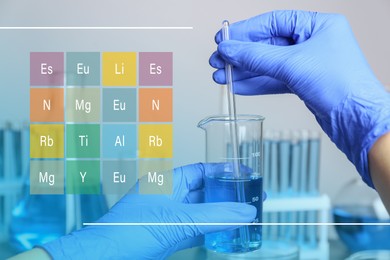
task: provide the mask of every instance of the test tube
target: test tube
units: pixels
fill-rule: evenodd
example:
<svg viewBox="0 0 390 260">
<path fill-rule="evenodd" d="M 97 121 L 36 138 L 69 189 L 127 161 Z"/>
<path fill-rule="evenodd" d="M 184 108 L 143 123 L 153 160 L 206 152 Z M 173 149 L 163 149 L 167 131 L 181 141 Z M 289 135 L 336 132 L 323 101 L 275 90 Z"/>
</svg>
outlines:
<svg viewBox="0 0 390 260">
<path fill-rule="evenodd" d="M 300 135 L 300 139 L 299 143 L 300 149 L 300 166 L 301 164 L 300 171 L 300 180 L 299 182 L 300 186 L 299 191 L 302 197 L 303 196 L 307 196 L 308 192 L 308 187 L 307 183 L 308 175 L 308 149 L 309 145 L 308 142 L 309 136 L 309 132 L 306 130 L 301 130 Z M 304 244 L 306 239 L 305 235 L 307 232 L 307 227 L 309 226 L 298 226 L 298 240 L 300 244 Z M 303 223 L 307 221 L 307 211 L 301 211 L 299 212 L 298 213 L 298 219 L 299 223 Z"/>
<path fill-rule="evenodd" d="M 273 198 L 278 196 L 279 188 L 279 182 L 278 178 L 279 173 L 278 162 L 278 144 L 280 135 L 278 131 L 273 131 L 270 146 L 270 190 L 272 193 Z M 279 226 L 275 225 L 271 225 L 273 226 L 270 226 L 270 236 L 273 240 L 277 239 Z M 271 212 L 270 217 L 270 221 L 273 223 L 278 223 L 279 219 L 279 213 L 277 212 Z"/>
<path fill-rule="evenodd" d="M 307 181 L 308 179 L 308 155 L 309 141 L 308 143 L 309 136 L 309 132 L 306 130 L 301 130 L 301 137 L 299 142 L 300 150 L 300 166 L 301 164 L 299 175 L 300 175 L 299 186 L 300 186 L 299 191 L 303 196 L 307 195 L 308 189 Z"/>
<path fill-rule="evenodd" d="M 283 131 L 279 142 L 279 156 L 278 160 L 279 164 L 280 182 L 280 195 L 282 196 L 286 196 L 288 192 L 289 178 L 290 156 L 290 144 L 289 140 L 290 136 L 288 131 Z"/>
<path fill-rule="evenodd" d="M 288 130 L 281 132 L 280 140 L 278 144 L 278 148 L 279 178 L 279 194 L 282 198 L 288 196 L 289 182 L 289 178 L 290 156 L 290 135 Z M 289 226 L 279 226 L 279 236 L 286 238 L 288 233 Z M 288 212 L 280 212 L 279 215 L 280 222 L 285 223 L 288 221 Z"/>
<path fill-rule="evenodd" d="M 300 162 L 301 164 L 300 157 L 299 135 L 299 131 L 295 131 L 292 133 L 291 140 L 291 165 L 290 170 L 291 190 L 291 194 L 294 195 L 298 195 L 299 189 L 299 182 Z M 291 231 L 290 233 L 293 240 L 297 240 L 298 227 L 295 225 L 291 226 L 290 227 Z M 290 215 L 289 213 L 291 223 L 296 223 L 298 219 L 298 212 L 293 211 Z"/>
<path fill-rule="evenodd" d="M 295 131 L 294 131 L 292 135 L 291 144 L 291 165 L 290 174 L 291 186 L 291 190 L 293 194 L 297 195 L 299 191 L 299 181 L 300 163 L 301 163 L 300 158 L 300 147 L 298 141 L 299 143 L 299 132 Z"/>
<path fill-rule="evenodd" d="M 310 131 L 309 146 L 309 155 L 308 176 L 308 192 L 312 195 L 316 195 L 318 192 L 319 167 L 319 163 L 320 141 L 320 137 L 319 132 L 313 131 L 311 133 Z"/>
<path fill-rule="evenodd" d="M 320 141 L 320 137 L 319 132 L 311 131 L 309 137 L 309 158 L 308 175 L 309 181 L 308 190 L 309 194 L 314 195 L 318 193 L 319 166 Z M 313 248 L 317 246 L 317 234 L 318 226 L 312 225 L 313 226 L 308 226 L 307 231 L 308 244 Z M 310 211 L 306 214 L 308 214 L 308 222 L 313 223 L 317 222 L 317 211 Z"/>
<path fill-rule="evenodd" d="M 278 194 L 279 190 L 278 185 L 279 187 L 278 174 L 279 171 L 278 166 L 278 151 L 279 133 L 275 131 L 274 130 L 272 137 L 270 145 L 270 192 L 272 192 L 272 195 L 275 196 Z"/>
</svg>

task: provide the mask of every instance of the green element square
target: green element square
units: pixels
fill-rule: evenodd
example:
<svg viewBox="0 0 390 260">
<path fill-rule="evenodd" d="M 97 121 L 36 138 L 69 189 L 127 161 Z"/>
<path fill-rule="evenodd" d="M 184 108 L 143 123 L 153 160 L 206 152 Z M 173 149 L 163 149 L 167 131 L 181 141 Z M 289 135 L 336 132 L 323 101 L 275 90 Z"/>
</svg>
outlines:
<svg viewBox="0 0 390 260">
<path fill-rule="evenodd" d="M 66 90 L 66 122 L 100 122 L 100 89 L 96 88 L 71 88 Z"/>
<path fill-rule="evenodd" d="M 67 158 L 100 158 L 100 125 L 94 124 L 66 124 L 66 152 Z"/>
<path fill-rule="evenodd" d="M 70 52 L 66 54 L 66 86 L 100 86 L 100 53 L 96 52 Z"/>
<path fill-rule="evenodd" d="M 100 161 L 96 160 L 95 161 L 79 160 L 72 161 L 66 161 L 66 194 L 100 194 Z"/>
<path fill-rule="evenodd" d="M 137 181 L 136 161 L 114 160 L 116 161 L 103 161 L 102 174 L 102 178 L 103 190 L 105 194 L 116 194 L 123 195 L 127 193 L 136 193 L 135 185 Z"/>
<path fill-rule="evenodd" d="M 173 177 L 172 160 L 164 160 L 140 160 L 138 167 L 139 189 L 139 194 L 172 194 L 173 186 Z"/>
<path fill-rule="evenodd" d="M 64 194 L 64 162 L 61 160 L 30 160 L 30 194 Z"/>
</svg>

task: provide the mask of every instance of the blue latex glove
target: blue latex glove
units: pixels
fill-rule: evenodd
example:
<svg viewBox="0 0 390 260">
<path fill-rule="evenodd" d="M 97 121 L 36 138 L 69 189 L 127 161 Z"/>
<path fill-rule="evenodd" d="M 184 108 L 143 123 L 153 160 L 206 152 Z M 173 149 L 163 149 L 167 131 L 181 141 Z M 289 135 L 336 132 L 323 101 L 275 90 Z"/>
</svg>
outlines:
<svg viewBox="0 0 390 260">
<path fill-rule="evenodd" d="M 225 202 L 221 203 L 203 203 L 203 179 L 206 172 L 213 171 L 223 171 L 223 164 L 203 164 L 199 163 L 174 169 L 173 178 L 173 195 L 126 195 L 115 205 L 111 208 L 109 212 L 96 222 L 103 223 L 123 223 L 127 222 L 136 223 L 140 222 L 183 223 L 251 223 L 256 216 L 256 208 L 244 203 Z M 234 229 L 238 226 L 166 226 L 89 226 L 41 246 L 55 259 L 162 259 L 179 250 L 200 245 L 203 241 L 201 235 L 208 233 Z"/>
<path fill-rule="evenodd" d="M 382 135 L 390 130 L 390 100 L 389 95 L 373 73 L 363 55 L 357 43 L 346 18 L 341 15 L 299 11 L 275 11 L 233 24 L 230 28 L 230 41 L 221 42 L 221 32 L 217 32 L 216 39 L 218 50 L 210 57 L 210 64 L 218 69 L 214 74 L 214 80 L 221 84 L 226 83 L 223 69 L 225 61 L 234 65 L 235 93 L 247 95 L 285 93 L 293 93 L 299 96 L 314 114 L 318 122 L 330 138 L 347 156 L 356 167 L 363 179 L 369 186 L 373 187 L 368 167 L 368 152 L 377 139 Z"/>
</svg>

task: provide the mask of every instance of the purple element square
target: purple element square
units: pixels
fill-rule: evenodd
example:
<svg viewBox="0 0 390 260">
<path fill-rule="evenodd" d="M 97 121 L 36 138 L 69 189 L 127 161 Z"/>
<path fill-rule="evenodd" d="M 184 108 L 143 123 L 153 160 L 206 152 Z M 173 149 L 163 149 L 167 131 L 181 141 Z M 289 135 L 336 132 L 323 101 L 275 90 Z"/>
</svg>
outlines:
<svg viewBox="0 0 390 260">
<path fill-rule="evenodd" d="M 139 86 L 172 86 L 173 78 L 173 52 L 139 52 Z"/>
<path fill-rule="evenodd" d="M 30 86 L 64 86 L 64 53 L 60 52 L 30 52 Z"/>
</svg>

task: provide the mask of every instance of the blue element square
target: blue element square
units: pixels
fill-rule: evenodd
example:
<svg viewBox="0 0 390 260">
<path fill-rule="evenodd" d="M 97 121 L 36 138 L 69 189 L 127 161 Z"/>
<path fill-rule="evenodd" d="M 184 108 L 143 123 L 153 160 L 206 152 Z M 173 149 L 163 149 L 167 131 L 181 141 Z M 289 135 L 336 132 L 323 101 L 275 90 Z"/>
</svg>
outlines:
<svg viewBox="0 0 390 260">
<path fill-rule="evenodd" d="M 100 86 L 100 52 L 68 52 L 66 55 L 66 82 L 67 86 Z"/>
<path fill-rule="evenodd" d="M 102 168 L 102 182 L 104 194 L 116 194 L 123 195 L 127 193 L 133 194 L 137 192 L 137 190 L 135 186 L 137 182 L 137 174 L 136 161 L 134 160 L 131 161 L 127 160 L 104 160 Z"/>
<path fill-rule="evenodd" d="M 127 158 L 136 158 L 137 152 L 137 147 L 136 143 L 137 139 L 137 130 L 136 125 L 130 124 L 108 124 L 103 126 L 103 136 L 102 140 L 103 148 L 103 158 L 120 158 L 122 159 Z"/>
<path fill-rule="evenodd" d="M 103 122 L 135 122 L 137 118 L 136 119 L 137 113 L 137 96 L 136 89 L 103 89 Z"/>
</svg>

